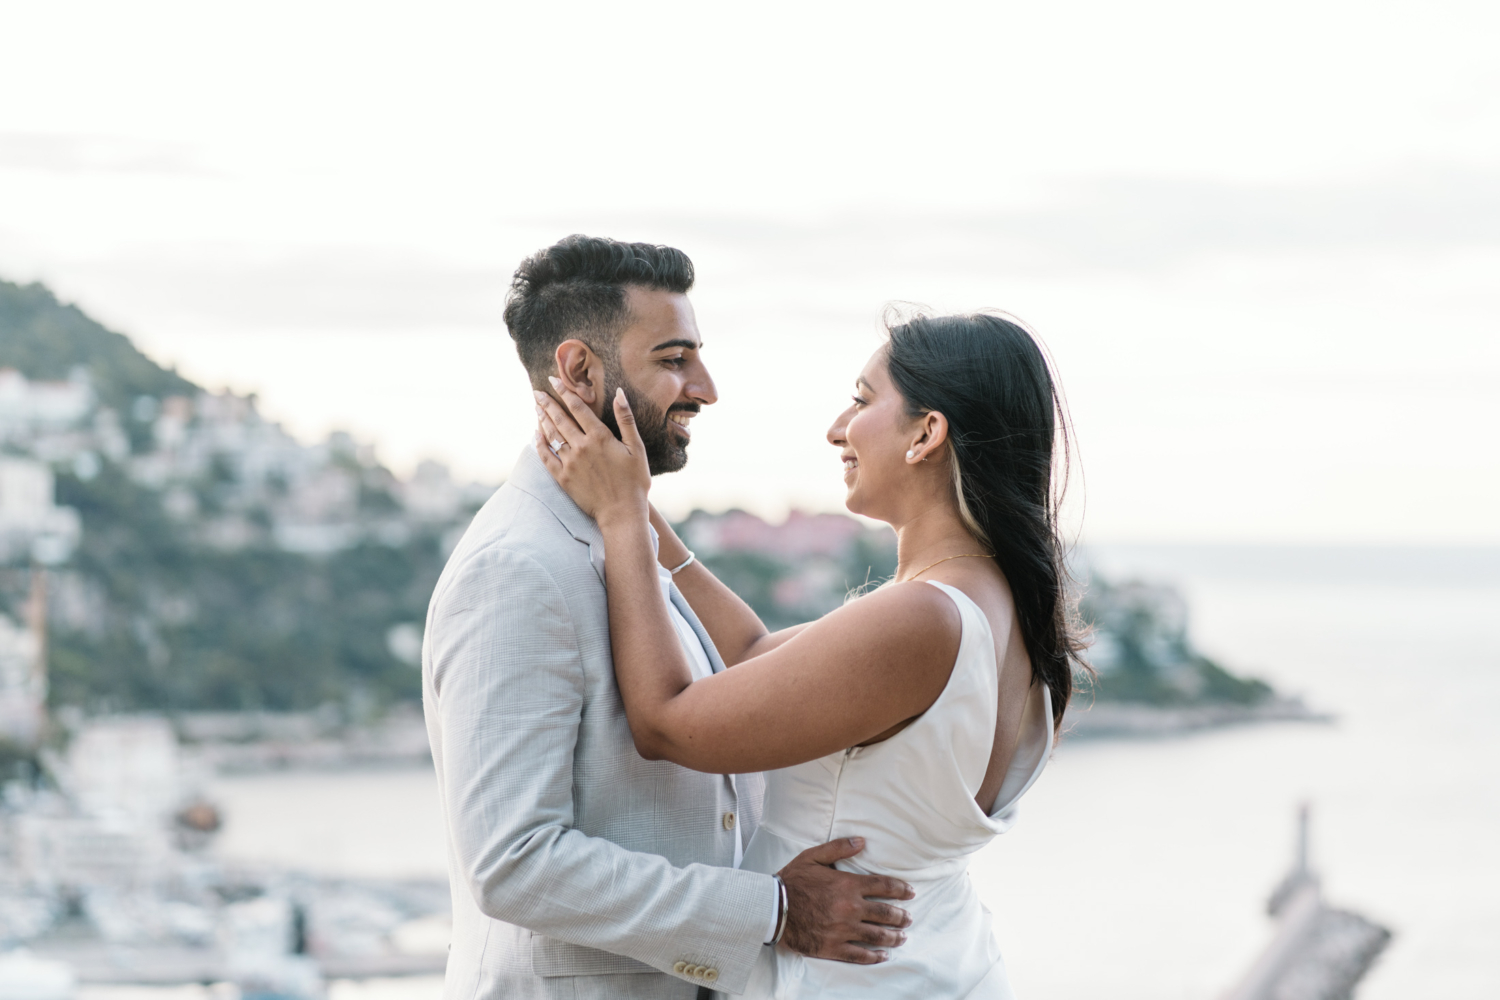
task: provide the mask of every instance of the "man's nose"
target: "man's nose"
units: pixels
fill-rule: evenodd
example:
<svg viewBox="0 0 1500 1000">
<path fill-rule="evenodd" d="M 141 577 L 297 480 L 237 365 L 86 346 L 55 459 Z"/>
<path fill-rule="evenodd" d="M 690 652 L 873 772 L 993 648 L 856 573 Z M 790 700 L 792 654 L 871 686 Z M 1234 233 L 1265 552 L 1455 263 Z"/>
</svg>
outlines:
<svg viewBox="0 0 1500 1000">
<path fill-rule="evenodd" d="M 696 402 L 705 405 L 711 405 L 718 400 L 716 386 L 706 367 L 699 361 L 691 369 L 688 381 L 684 388 L 685 393 Z"/>
</svg>

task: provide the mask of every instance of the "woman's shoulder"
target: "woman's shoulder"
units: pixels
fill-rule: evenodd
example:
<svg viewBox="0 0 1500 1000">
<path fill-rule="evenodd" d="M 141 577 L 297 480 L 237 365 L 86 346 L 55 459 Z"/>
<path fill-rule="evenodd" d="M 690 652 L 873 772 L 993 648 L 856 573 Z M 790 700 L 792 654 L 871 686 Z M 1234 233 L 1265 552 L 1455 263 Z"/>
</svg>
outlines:
<svg viewBox="0 0 1500 1000">
<path fill-rule="evenodd" d="M 844 609 L 860 609 L 866 612 L 908 608 L 932 612 L 935 608 L 954 607 L 953 597 L 945 594 L 941 587 L 933 586 L 934 581 L 917 580 L 903 582 L 889 581 L 845 604 Z M 955 607 L 954 616 L 956 621 L 957 615 Z"/>
<path fill-rule="evenodd" d="M 823 618 L 818 624 L 831 626 L 827 631 L 839 633 L 837 638 L 882 651 L 899 651 L 909 656 L 916 654 L 925 659 L 932 657 L 939 663 L 946 659 L 950 665 L 962 635 L 962 615 L 954 599 L 939 588 L 919 580 L 900 583 L 889 583 L 851 601 Z"/>
</svg>

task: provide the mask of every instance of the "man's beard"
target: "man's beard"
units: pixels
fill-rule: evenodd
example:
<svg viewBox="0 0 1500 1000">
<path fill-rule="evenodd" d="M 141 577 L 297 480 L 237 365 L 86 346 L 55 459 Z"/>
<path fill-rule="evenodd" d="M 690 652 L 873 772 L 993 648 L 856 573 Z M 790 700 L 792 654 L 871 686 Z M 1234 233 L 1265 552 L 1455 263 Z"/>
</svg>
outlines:
<svg viewBox="0 0 1500 1000">
<path fill-rule="evenodd" d="M 604 404 L 601 418 L 617 439 L 622 438 L 614 412 L 613 402 L 617 388 L 623 387 L 645 449 L 650 474 L 654 476 L 681 470 L 687 462 L 686 442 L 672 429 L 673 423 L 667 419 L 669 411 L 697 412 L 699 408 L 696 404 L 675 404 L 666 412 L 636 391 L 618 370 L 606 370 Z"/>
</svg>

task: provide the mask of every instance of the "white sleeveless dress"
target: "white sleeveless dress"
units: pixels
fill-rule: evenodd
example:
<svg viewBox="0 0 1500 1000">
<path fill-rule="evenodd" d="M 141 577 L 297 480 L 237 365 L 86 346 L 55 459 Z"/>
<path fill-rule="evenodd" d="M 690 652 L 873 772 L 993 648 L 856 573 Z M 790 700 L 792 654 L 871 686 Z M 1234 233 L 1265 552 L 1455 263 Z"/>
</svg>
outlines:
<svg viewBox="0 0 1500 1000">
<path fill-rule="evenodd" d="M 981 904 L 967 872 L 969 857 L 1016 822 L 1016 803 L 1040 775 L 1053 749 L 1050 695 L 1045 684 L 1032 684 L 1024 712 L 1017 748 L 991 814 L 986 815 L 974 801 L 991 757 L 997 717 L 998 679 L 992 630 L 982 610 L 958 588 L 929 581 L 950 596 L 961 612 L 962 640 L 950 678 L 935 703 L 911 725 L 883 743 L 852 749 L 770 773 L 762 821 L 745 852 L 743 868 L 773 874 L 803 850 L 840 837 L 859 835 L 867 840 L 864 852 L 838 865 L 841 870 L 896 876 L 912 884 L 916 898 L 900 903 L 914 918 L 905 944 L 892 950 L 888 962 L 869 966 L 806 958 L 779 947 L 764 947 L 744 997 L 756 1000 L 907 998 L 914 1000 L 1006 1000 L 1013 997 L 987 909 Z"/>
</svg>

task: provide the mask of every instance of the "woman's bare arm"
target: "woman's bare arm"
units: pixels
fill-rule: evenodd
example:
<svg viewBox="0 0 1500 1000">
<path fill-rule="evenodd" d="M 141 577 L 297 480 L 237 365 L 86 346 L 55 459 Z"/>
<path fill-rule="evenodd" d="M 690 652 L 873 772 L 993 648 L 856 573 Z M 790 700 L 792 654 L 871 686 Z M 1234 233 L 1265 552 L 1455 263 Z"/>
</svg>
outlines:
<svg viewBox="0 0 1500 1000">
<path fill-rule="evenodd" d="M 651 482 L 639 434 L 622 393 L 613 404 L 622 439 L 618 441 L 581 399 L 564 390 L 565 411 L 553 400 L 539 401 L 545 412 L 537 445 L 539 457 L 575 501 L 597 519 L 608 553 L 607 590 L 615 673 L 638 752 L 649 759 L 665 759 L 708 773 L 738 773 L 782 767 L 814 759 L 867 740 L 927 710 L 947 683 L 962 635 L 958 608 L 939 589 L 918 583 L 887 587 L 825 616 L 774 648 L 731 669 L 695 682 L 658 585 L 646 497 Z M 560 458 L 544 444 L 560 435 L 567 443 Z"/>
<path fill-rule="evenodd" d="M 721 581 L 700 561 L 696 561 L 675 575 L 674 582 L 703 624 L 726 665 L 733 666 L 782 644 L 807 626 L 799 625 L 772 633 L 768 631 L 753 609 Z M 657 532 L 659 541 L 658 562 L 670 569 L 678 566 L 689 557 L 689 549 L 655 508 L 650 507 L 650 523 Z"/>
<path fill-rule="evenodd" d="M 608 594 L 614 669 L 638 752 L 648 759 L 665 759 L 695 770 L 721 774 L 765 770 L 800 763 L 863 742 L 926 710 L 941 692 L 954 663 L 961 634 L 958 609 L 944 593 L 923 583 L 890 588 L 837 610 L 766 653 L 742 661 L 737 668 L 694 682 L 656 580 L 646 525 L 622 519 L 601 524 L 609 557 Z"/>
</svg>

